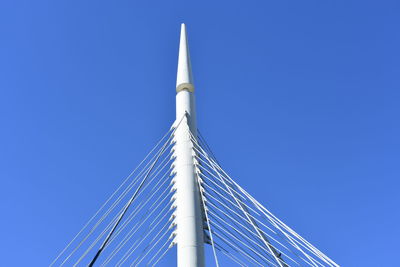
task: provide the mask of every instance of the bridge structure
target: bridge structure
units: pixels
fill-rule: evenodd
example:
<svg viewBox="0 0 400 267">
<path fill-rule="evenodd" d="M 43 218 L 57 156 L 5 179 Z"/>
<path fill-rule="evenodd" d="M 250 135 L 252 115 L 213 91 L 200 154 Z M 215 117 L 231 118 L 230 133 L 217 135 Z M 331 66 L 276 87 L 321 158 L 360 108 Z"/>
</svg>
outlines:
<svg viewBox="0 0 400 267">
<path fill-rule="evenodd" d="M 198 130 L 196 120 L 195 91 L 190 60 L 186 27 L 182 23 L 181 28 L 176 89 L 176 118 L 171 127 L 138 165 L 104 203 L 52 262 L 49 266 L 119 266 L 162 265 L 164 256 L 174 248 L 178 267 L 200 267 L 205 265 L 205 246 L 216 266 L 223 266 L 222 262 L 230 262 L 228 266 L 276 266 L 280 267 L 295 266 L 340 266 L 279 219 L 259 202 L 230 176 L 219 163 L 205 139 Z"/>
</svg>

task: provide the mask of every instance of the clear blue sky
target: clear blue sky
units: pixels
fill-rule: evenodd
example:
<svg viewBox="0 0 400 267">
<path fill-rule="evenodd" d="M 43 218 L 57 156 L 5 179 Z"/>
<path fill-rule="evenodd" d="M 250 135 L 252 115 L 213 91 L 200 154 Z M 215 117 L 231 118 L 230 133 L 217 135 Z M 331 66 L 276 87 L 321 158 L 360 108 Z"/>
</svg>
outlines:
<svg viewBox="0 0 400 267">
<path fill-rule="evenodd" d="M 344 266 L 393 266 L 399 249 L 400 125 L 400 66 L 399 2 L 394 1 L 190 1 L 28 1 L 3 0 L 0 4 L 0 158 L 1 266 L 46 266 L 167 129 L 174 120 L 176 67 L 180 22 L 187 23 L 196 90 L 199 126 L 223 166 L 245 188 L 270 210 L 328 255 Z"/>
</svg>

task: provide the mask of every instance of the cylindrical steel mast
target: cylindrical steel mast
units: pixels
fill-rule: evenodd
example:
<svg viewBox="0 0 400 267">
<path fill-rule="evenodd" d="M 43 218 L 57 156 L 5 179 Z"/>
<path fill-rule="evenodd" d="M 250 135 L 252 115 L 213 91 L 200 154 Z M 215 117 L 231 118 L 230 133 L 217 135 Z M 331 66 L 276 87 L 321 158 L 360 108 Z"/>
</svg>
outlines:
<svg viewBox="0 0 400 267">
<path fill-rule="evenodd" d="M 204 247 L 203 224 L 200 197 L 193 148 L 193 144 L 190 138 L 190 132 L 197 138 L 196 116 L 194 90 L 189 53 L 186 31 L 186 27 L 182 23 L 181 30 L 178 65 L 176 91 L 176 115 L 177 121 L 183 119 L 175 133 L 175 165 L 176 175 L 175 179 L 176 193 L 176 220 L 177 230 L 176 232 L 177 254 L 178 267 L 198 267 L 204 266 Z"/>
</svg>

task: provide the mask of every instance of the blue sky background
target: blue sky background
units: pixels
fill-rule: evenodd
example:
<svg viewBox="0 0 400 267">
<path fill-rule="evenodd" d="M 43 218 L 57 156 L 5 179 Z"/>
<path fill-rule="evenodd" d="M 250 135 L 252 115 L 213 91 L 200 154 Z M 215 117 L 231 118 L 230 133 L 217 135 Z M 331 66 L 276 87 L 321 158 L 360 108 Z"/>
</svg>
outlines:
<svg viewBox="0 0 400 267">
<path fill-rule="evenodd" d="M 400 126 L 399 121 L 400 26 L 399 3 L 394 1 L 63 1 L 4 1 L 0 2 L 0 192 L 1 266 L 47 266 L 59 252 L 169 127 L 175 116 L 175 82 L 180 23 L 187 23 L 196 88 L 199 127 L 225 169 L 245 188 L 286 223 L 343 266 L 394 266 L 399 249 Z M 175 262 L 170 254 L 168 262 Z"/>
</svg>

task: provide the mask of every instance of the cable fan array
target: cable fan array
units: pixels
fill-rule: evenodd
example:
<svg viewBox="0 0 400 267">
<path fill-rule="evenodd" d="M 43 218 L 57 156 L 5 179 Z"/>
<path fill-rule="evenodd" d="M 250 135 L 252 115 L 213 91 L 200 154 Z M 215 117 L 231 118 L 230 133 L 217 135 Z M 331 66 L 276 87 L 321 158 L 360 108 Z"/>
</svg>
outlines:
<svg viewBox="0 0 400 267">
<path fill-rule="evenodd" d="M 216 251 L 223 254 L 237 264 L 241 266 L 279 266 L 283 267 L 290 266 L 339 266 L 275 216 L 233 180 L 222 168 L 216 159 L 201 133 L 198 131 L 198 139 L 191 134 L 198 170 L 198 179 L 205 212 L 207 243 L 213 246 L 215 262 L 218 267 L 219 265 Z"/>
<path fill-rule="evenodd" d="M 174 201 L 174 187 L 173 152 L 175 130 L 182 124 L 188 124 L 189 117 L 185 114 L 180 121 L 176 121 L 171 128 L 153 148 L 139 165 L 123 182 L 55 259 L 50 266 L 94 266 L 122 266 L 157 265 L 175 244 Z M 324 254 L 276 217 L 233 180 L 221 167 L 199 130 L 196 136 L 185 126 L 191 138 L 197 181 L 200 191 L 204 228 L 205 243 L 211 245 L 216 266 L 220 266 L 219 259 L 222 255 L 233 264 L 241 266 L 276 266 L 280 267 L 295 266 L 340 266 Z"/>
<path fill-rule="evenodd" d="M 96 261 L 96 266 L 119 266 L 123 265 L 136 266 L 141 264 L 156 265 L 171 247 L 173 237 L 173 209 L 172 205 L 173 189 L 171 182 L 174 175 L 171 169 L 173 159 L 171 149 L 174 144 L 173 138 L 175 130 L 180 126 L 180 122 L 168 131 L 135 169 L 114 192 L 55 259 L 50 266 L 92 266 Z"/>
</svg>

